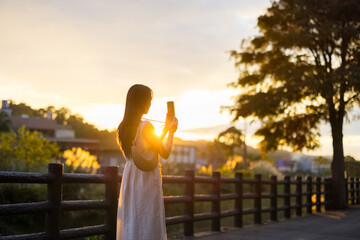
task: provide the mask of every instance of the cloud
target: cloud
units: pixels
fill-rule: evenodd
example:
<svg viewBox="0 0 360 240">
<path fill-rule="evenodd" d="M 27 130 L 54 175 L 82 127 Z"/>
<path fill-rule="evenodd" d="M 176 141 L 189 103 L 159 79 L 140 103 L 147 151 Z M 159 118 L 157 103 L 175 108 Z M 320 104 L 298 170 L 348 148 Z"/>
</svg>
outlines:
<svg viewBox="0 0 360 240">
<path fill-rule="evenodd" d="M 45 92 L 74 100 L 74 106 L 89 104 L 115 104 L 121 96 L 125 96 L 127 89 L 136 82 L 141 82 L 155 88 L 159 97 L 179 96 L 185 91 L 205 87 L 210 90 L 217 90 L 235 79 L 237 75 L 226 51 L 237 47 L 243 37 L 255 33 L 256 15 L 270 3 L 266 1 L 247 2 L 243 1 L 104 1 L 1 1 L 0 9 L 0 73 L 14 79 L 21 79 L 32 84 L 32 88 L 39 92 Z M 243 15 L 245 20 L 238 19 Z"/>
</svg>

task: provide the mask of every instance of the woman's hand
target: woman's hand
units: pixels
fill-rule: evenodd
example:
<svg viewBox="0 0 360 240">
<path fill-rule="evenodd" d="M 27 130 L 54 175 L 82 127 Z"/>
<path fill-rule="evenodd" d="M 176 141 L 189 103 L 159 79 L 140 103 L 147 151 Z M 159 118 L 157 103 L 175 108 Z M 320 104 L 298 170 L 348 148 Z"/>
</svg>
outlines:
<svg viewBox="0 0 360 240">
<path fill-rule="evenodd" d="M 166 113 L 166 117 L 165 126 L 164 128 L 167 130 L 168 130 L 170 125 L 171 125 L 172 121 L 172 120 L 169 115 L 170 114 Z"/>
<path fill-rule="evenodd" d="M 178 127 L 178 119 L 174 116 L 171 122 L 169 123 L 168 128 L 170 133 L 175 133 Z"/>
</svg>

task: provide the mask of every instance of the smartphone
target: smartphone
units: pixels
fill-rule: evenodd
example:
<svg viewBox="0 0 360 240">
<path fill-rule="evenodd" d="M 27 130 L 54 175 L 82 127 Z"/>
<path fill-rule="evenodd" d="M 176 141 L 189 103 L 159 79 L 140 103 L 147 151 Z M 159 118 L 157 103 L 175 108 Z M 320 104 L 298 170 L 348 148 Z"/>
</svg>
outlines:
<svg viewBox="0 0 360 240">
<path fill-rule="evenodd" d="M 175 116 L 175 111 L 174 102 L 172 101 L 168 101 L 167 104 L 167 112 L 169 117 L 171 118 Z"/>
</svg>

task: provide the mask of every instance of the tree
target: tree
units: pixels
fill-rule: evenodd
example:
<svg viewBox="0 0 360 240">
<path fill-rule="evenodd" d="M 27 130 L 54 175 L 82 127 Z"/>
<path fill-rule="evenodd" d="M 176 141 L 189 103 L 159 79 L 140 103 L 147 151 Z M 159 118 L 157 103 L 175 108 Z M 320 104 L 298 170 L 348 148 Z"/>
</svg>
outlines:
<svg viewBox="0 0 360 240">
<path fill-rule="evenodd" d="M 0 111 L 0 132 L 6 132 L 10 131 L 11 127 L 11 122 L 6 113 L 2 111 Z"/>
<path fill-rule="evenodd" d="M 53 159 L 58 157 L 59 153 L 59 149 L 56 143 L 51 142 L 44 138 L 43 138 L 41 134 L 37 132 L 31 132 L 23 127 L 19 128 L 16 132 L 12 130 L 6 133 L 0 133 L 0 171 L 14 171 L 33 172 L 46 171 L 47 164 Z"/>
<path fill-rule="evenodd" d="M 216 169 L 226 163 L 227 159 L 226 153 L 224 151 L 219 142 L 215 139 L 216 140 L 212 141 L 207 142 L 205 150 L 205 159 L 208 159 L 208 164 L 212 166 L 212 169 Z"/>
<path fill-rule="evenodd" d="M 56 120 L 58 124 L 63 124 L 63 125 L 67 124 L 67 120 L 70 116 L 71 114 L 69 109 L 62 107 L 62 108 L 55 110 L 55 116 L 56 114 L 55 120 Z"/>
<path fill-rule="evenodd" d="M 40 116 L 39 113 L 40 112 L 36 110 L 31 108 L 30 106 L 24 103 L 22 103 L 16 104 L 14 101 L 10 100 L 9 104 L 9 108 L 12 109 L 12 115 L 17 116 L 21 116 L 19 115 L 25 114 L 29 116 Z"/>
<path fill-rule="evenodd" d="M 71 111 L 68 109 L 63 107 L 56 110 L 53 106 L 49 106 L 45 108 L 35 109 L 25 103 L 21 103 L 17 104 L 10 100 L 9 108 L 11 108 L 13 116 L 19 116 L 22 114 L 26 114 L 30 116 L 46 117 L 48 111 L 52 112 L 54 116 L 57 123 L 64 125 L 69 125 L 74 129 L 76 138 L 83 138 L 98 139 L 100 142 L 100 147 L 103 148 L 117 149 L 118 147 L 116 141 L 113 140 L 116 139 L 116 131 L 114 130 L 110 131 L 106 130 L 98 130 L 93 124 L 87 123 L 81 115 L 77 114 L 71 114 Z"/>
<path fill-rule="evenodd" d="M 256 135 L 263 137 L 260 143 L 261 148 L 267 151 L 274 150 L 281 146 L 290 146 L 293 150 L 312 149 L 319 147 L 319 123 L 328 122 L 331 127 L 333 143 L 333 158 L 331 166 L 334 196 L 333 207 L 340 209 L 346 207 L 345 196 L 343 138 L 343 122 L 348 112 L 356 105 L 360 105 L 360 2 L 356 0 L 317 0 L 280 0 L 273 2 L 264 15 L 259 16 L 257 25 L 260 31 L 259 35 L 243 41 L 240 51 L 231 51 L 231 56 L 234 60 L 241 73 L 238 80 L 231 85 L 242 88 L 242 93 L 238 96 L 234 105 L 229 107 L 230 112 L 234 114 L 234 122 L 241 117 L 248 117 L 261 120 L 262 126 L 256 131 Z"/>
<path fill-rule="evenodd" d="M 238 129 L 234 127 L 231 127 L 220 133 L 219 134 L 216 140 L 222 147 L 226 152 L 229 158 L 229 156 L 230 156 L 232 160 L 233 160 L 236 147 L 237 148 L 239 148 L 243 145 L 243 141 L 241 140 L 242 134 L 241 130 Z M 246 169 L 246 165 L 245 158 L 243 160 L 244 169 Z"/>
<path fill-rule="evenodd" d="M 360 174 L 360 161 L 356 160 L 355 159 L 354 157 L 350 156 L 345 156 L 345 167 L 347 174 L 348 177 L 358 177 Z"/>
<path fill-rule="evenodd" d="M 97 161 L 97 157 L 95 155 L 91 155 L 88 151 L 84 150 L 81 148 L 73 148 L 70 150 L 65 150 L 63 154 L 63 158 L 65 159 L 65 172 L 78 173 L 96 173 L 96 171 L 100 166 Z"/>
</svg>

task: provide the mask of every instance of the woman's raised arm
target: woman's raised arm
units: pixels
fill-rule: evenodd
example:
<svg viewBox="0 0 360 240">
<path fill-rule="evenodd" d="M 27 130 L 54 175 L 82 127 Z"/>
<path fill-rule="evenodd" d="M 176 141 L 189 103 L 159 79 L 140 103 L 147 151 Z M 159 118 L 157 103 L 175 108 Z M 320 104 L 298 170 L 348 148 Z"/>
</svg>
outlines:
<svg viewBox="0 0 360 240">
<path fill-rule="evenodd" d="M 167 120 L 164 128 L 161 135 L 159 136 L 156 135 L 154 126 L 149 122 L 146 122 L 144 126 L 143 131 L 142 133 L 144 138 L 147 142 L 149 144 L 150 148 L 158 152 L 162 158 L 167 159 L 169 156 L 171 152 L 173 141 L 174 134 L 177 129 L 178 123 L 177 117 L 173 117 L 175 118 L 171 120 L 167 118 Z M 169 134 L 167 140 L 165 144 L 163 144 L 163 140 L 166 135 L 169 130 Z"/>
</svg>

